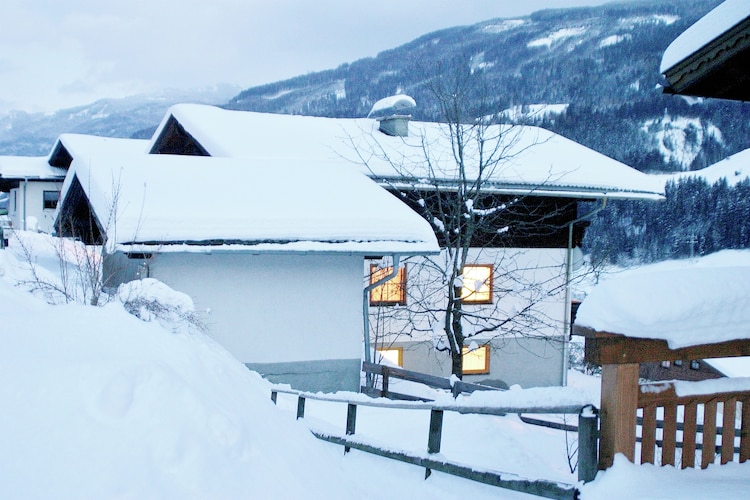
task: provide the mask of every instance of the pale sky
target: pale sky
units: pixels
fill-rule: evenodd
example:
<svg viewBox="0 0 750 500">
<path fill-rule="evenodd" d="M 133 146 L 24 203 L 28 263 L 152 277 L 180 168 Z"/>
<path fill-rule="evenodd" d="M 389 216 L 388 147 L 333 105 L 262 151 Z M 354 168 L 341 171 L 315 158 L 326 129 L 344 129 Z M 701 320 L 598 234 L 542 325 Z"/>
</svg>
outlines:
<svg viewBox="0 0 750 500">
<path fill-rule="evenodd" d="M 168 88 L 189 89 L 225 83 L 244 88 L 338 66 L 403 44 L 431 31 L 499 17 L 513 17 L 548 8 L 604 4 L 603 0 L 339 0 L 1 0 L 0 11 L 3 27 L 0 31 L 0 112 L 16 109 L 27 111 L 50 111 L 87 103 L 106 97 L 121 97 Z"/>
</svg>

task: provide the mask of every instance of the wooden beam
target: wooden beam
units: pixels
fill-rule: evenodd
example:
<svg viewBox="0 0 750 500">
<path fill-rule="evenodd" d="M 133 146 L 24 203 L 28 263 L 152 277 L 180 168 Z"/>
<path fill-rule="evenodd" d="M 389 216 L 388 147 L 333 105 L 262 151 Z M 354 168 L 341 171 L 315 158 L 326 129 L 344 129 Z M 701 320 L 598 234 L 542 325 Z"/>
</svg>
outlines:
<svg viewBox="0 0 750 500">
<path fill-rule="evenodd" d="M 599 469 L 605 469 L 612 466 L 615 454 L 622 453 L 632 462 L 634 462 L 636 435 L 637 413 L 639 388 L 638 384 L 639 364 L 633 364 L 603 365 L 602 373 L 601 410 L 601 430 L 599 454 Z"/>
<path fill-rule="evenodd" d="M 618 335 L 598 333 L 594 336 L 587 336 L 585 340 L 585 361 L 600 365 L 625 364 L 680 360 L 695 360 L 727 357 L 750 356 L 750 340 L 737 340 L 714 344 L 709 344 L 670 350 L 666 341 L 660 340 L 635 338 Z"/>
</svg>

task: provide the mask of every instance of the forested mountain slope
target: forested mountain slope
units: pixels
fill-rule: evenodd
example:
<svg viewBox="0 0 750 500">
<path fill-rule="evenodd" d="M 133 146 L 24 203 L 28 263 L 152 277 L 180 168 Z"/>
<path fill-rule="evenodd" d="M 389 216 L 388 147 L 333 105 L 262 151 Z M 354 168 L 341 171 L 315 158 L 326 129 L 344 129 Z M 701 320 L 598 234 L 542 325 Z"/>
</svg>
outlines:
<svg viewBox="0 0 750 500">
<path fill-rule="evenodd" d="M 659 66 L 664 48 L 692 23 L 720 2 L 716 0 L 649 0 L 609 4 L 600 7 L 547 10 L 526 17 L 492 20 L 470 26 L 458 27 L 427 34 L 410 43 L 337 68 L 245 90 L 230 101 L 227 107 L 234 109 L 339 117 L 364 117 L 374 102 L 385 96 L 400 92 L 413 96 L 419 105 L 414 117 L 424 120 L 440 120 L 440 113 L 426 86 L 434 74 L 467 71 L 484 73 L 495 112 L 504 112 L 500 120 L 533 123 L 543 126 L 644 171 L 694 170 L 750 146 L 750 106 L 739 103 L 710 100 L 698 101 L 662 94 Z"/>
</svg>

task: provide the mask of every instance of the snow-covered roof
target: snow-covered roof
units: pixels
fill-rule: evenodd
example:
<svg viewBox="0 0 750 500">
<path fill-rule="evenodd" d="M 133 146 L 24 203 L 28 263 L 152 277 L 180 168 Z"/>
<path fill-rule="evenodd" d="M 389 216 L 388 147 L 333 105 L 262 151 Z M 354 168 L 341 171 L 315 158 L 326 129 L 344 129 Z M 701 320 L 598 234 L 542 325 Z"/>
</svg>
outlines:
<svg viewBox="0 0 750 500">
<path fill-rule="evenodd" d="M 443 124 L 411 121 L 409 137 L 393 137 L 379 132 L 377 121 L 370 119 L 341 119 L 234 111 L 203 105 L 181 104 L 171 107 L 154 136 L 150 148 L 154 148 L 172 116 L 211 156 L 261 159 L 293 159 L 303 162 L 317 161 L 337 164 L 362 171 L 382 184 L 396 185 L 408 178 L 439 178 L 448 184 L 456 180 L 456 170 L 452 150 Z M 493 150 L 503 158 L 491 173 L 485 186 L 500 193 L 527 194 L 590 198 L 659 199 L 663 196 L 663 184 L 624 164 L 551 132 L 537 127 L 494 125 L 487 130 L 488 150 Z M 433 174 L 428 174 L 424 148 L 429 150 Z"/>
<path fill-rule="evenodd" d="M 52 149 L 53 153 L 60 144 L 75 158 L 78 156 L 85 156 L 93 154 L 126 155 L 142 153 L 146 153 L 149 144 L 149 140 L 105 137 L 91 135 L 68 133 L 60 135 Z"/>
<path fill-rule="evenodd" d="M 313 161 L 304 163 L 282 159 L 258 160 L 167 155 L 134 155 L 88 154 L 75 157 L 63 188 L 63 200 L 73 184 L 72 180 L 75 175 L 100 221 L 107 220 L 115 197 L 120 200 L 116 208 L 116 224 L 106 229 L 109 244 L 125 246 L 131 251 L 195 251 L 248 250 L 262 252 L 278 251 L 424 254 L 440 251 L 430 225 L 413 211 L 359 172 Z"/>
<path fill-rule="evenodd" d="M 65 176 L 65 170 L 60 168 L 50 166 L 46 157 L 6 156 L 0 156 L 0 177 L 5 179 L 20 180 L 24 179 L 43 180 L 62 180 Z"/>
<path fill-rule="evenodd" d="M 750 16 L 750 3 L 746 0 L 726 0 L 699 20 L 685 31 L 668 46 L 663 55 L 660 68 L 662 74 L 701 49 L 715 39 L 728 31 Z"/>
<path fill-rule="evenodd" d="M 576 325 L 598 331 L 625 335 L 630 337 L 666 340 L 671 349 L 750 338 L 750 252 L 727 250 L 698 259 L 669 261 L 645 266 L 610 277 L 592 289 L 579 308 L 576 317 Z"/>
</svg>

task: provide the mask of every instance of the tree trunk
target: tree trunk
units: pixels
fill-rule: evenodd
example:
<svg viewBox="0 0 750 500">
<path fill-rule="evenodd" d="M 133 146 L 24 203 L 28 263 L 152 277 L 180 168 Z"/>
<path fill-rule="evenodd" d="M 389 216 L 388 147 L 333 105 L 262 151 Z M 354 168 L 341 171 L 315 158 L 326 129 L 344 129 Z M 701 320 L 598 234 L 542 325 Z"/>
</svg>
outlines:
<svg viewBox="0 0 750 500">
<path fill-rule="evenodd" d="M 451 326 L 456 343 L 451 345 L 452 370 L 452 374 L 461 379 L 463 378 L 463 358 L 462 354 L 464 342 L 461 317 L 462 316 L 461 287 L 454 287 L 454 300 L 450 309 L 451 319 Z"/>
</svg>

